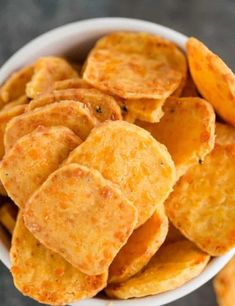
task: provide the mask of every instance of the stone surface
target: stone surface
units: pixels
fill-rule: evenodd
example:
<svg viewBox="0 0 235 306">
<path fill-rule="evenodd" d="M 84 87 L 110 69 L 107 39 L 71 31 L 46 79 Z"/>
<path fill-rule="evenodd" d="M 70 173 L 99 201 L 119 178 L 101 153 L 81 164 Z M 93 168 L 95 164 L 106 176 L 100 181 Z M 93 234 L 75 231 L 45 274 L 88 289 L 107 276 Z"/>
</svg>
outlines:
<svg viewBox="0 0 235 306">
<path fill-rule="evenodd" d="M 40 34 L 53 28 L 67 23 L 88 18 L 114 16 L 139 18 L 162 24 L 175 29 L 187 35 L 192 35 L 201 39 L 224 59 L 233 70 L 235 70 L 234 52 L 235 40 L 234 30 L 235 28 L 235 0 L 229 0 L 120 0 L 29 0 L 0 0 L 0 31 L 1 35 L 0 52 L 0 66 L 18 49 L 26 43 Z M 0 306 L 35 306 L 39 304 L 29 299 L 24 297 L 15 290 L 9 273 L 0 262 Z M 216 306 L 215 300 L 211 284 L 210 282 L 193 293 L 175 302 L 167 306 Z"/>
</svg>

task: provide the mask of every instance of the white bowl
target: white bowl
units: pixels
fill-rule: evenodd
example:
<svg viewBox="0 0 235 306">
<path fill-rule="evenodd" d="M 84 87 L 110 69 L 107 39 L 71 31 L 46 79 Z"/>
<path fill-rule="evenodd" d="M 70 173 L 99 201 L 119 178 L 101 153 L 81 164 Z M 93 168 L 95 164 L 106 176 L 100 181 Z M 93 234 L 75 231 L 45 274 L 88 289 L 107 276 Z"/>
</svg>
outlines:
<svg viewBox="0 0 235 306">
<path fill-rule="evenodd" d="M 48 32 L 31 41 L 17 52 L 4 64 L 0 70 L 0 84 L 13 72 L 23 66 L 32 62 L 40 56 L 49 55 L 68 55 L 75 59 L 82 59 L 95 41 L 100 37 L 108 33 L 121 30 L 138 31 L 142 31 L 160 35 L 174 42 L 184 50 L 187 37 L 175 31 L 160 25 L 144 21 L 126 18 L 100 18 L 76 22 L 63 26 Z M 104 299 L 99 297 L 75 303 L 72 305 L 87 306 L 107 306 L 111 301 L 114 306 L 153 306 L 158 306 L 166 304 L 176 300 L 195 290 L 204 284 L 220 271 L 224 266 L 234 255 L 234 250 L 225 255 L 214 259 L 213 259 L 206 268 L 200 275 L 179 288 L 174 290 L 153 296 L 142 298 L 138 298 L 124 301 L 118 300 Z M 9 241 L 7 241 L 2 231 L 0 231 L 0 258 L 5 265 L 10 268 L 9 251 Z"/>
</svg>

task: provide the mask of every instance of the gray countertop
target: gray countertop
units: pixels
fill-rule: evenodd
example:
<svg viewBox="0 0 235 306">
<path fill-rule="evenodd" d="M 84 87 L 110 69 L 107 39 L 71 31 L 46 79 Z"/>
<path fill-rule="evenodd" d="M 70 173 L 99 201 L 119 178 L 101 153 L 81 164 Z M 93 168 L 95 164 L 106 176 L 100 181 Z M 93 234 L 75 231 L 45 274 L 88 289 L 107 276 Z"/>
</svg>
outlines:
<svg viewBox="0 0 235 306">
<path fill-rule="evenodd" d="M 164 0 L 160 1 L 156 0 L 0 0 L 0 66 L 18 49 L 33 38 L 46 31 L 55 27 L 71 22 L 84 19 L 98 17 L 116 16 L 138 18 L 148 20 L 168 26 L 188 35 L 192 35 L 198 37 L 223 58 L 232 69 L 235 70 L 234 50 L 235 42 L 235 0 Z M 40 304 L 20 295 L 14 288 L 10 274 L 4 266 L 0 262 L 0 306 L 31 306 Z M 169 305 L 170 306 L 216 306 L 215 298 L 213 292 L 211 283 L 208 283 L 193 293 Z"/>
</svg>

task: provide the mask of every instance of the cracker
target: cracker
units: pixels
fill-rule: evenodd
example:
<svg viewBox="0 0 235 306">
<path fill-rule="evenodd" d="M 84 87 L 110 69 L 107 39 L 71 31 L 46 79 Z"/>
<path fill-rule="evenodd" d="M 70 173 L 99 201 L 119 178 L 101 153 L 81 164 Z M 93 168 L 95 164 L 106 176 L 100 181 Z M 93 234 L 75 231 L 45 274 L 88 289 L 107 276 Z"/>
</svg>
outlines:
<svg viewBox="0 0 235 306">
<path fill-rule="evenodd" d="M 169 151 L 175 163 L 178 177 L 182 176 L 192 165 L 202 162 L 206 155 L 213 149 L 214 143 L 215 115 L 212 106 L 204 100 L 199 98 L 169 98 L 163 106 L 164 115 L 160 121 L 160 123 L 154 124 L 142 122 L 137 122 L 141 127 L 147 129 L 157 140 L 165 145 Z"/>
<path fill-rule="evenodd" d="M 24 219 L 27 227 L 45 246 L 61 255 L 74 266 L 84 273 L 91 275 L 95 275 L 103 273 L 107 271 L 109 266 L 120 249 L 126 242 L 133 231 L 137 218 L 136 209 L 113 183 L 103 178 L 101 174 L 97 171 L 77 164 L 71 164 L 64 166 L 52 174 L 27 202 L 24 213 Z"/>
<path fill-rule="evenodd" d="M 204 98 L 210 102 L 221 117 L 227 122 L 235 126 L 235 77 L 233 73 L 221 59 L 217 55 L 213 53 L 202 43 L 194 38 L 190 37 L 187 43 L 187 50 L 189 63 L 191 74 L 196 85 L 198 90 Z"/>
<path fill-rule="evenodd" d="M 93 114 L 99 121 L 112 120 L 120 120 L 122 119 L 120 107 L 118 104 L 116 99 L 96 89 L 79 88 L 79 89 L 56 90 L 51 93 L 42 96 L 37 99 L 33 100 L 28 106 L 28 110 L 32 110 L 45 105 L 56 102 L 60 102 L 62 100 L 70 100 L 77 101 L 83 103 L 88 106 L 91 110 Z"/>
<path fill-rule="evenodd" d="M 19 207 L 23 208 L 26 202 L 33 193 L 45 180 L 52 172 L 56 170 L 62 161 L 68 156 L 69 152 L 79 145 L 82 141 L 72 131 L 65 127 L 47 127 L 39 126 L 32 132 L 19 139 L 12 148 L 5 154 L 0 167 L 0 179 L 10 197 Z"/>
<path fill-rule="evenodd" d="M 108 296 L 123 299 L 127 299 L 135 297 L 141 297 L 158 294 L 167 291 L 172 290 L 183 285 L 188 281 L 199 275 L 202 272 L 209 260 L 209 256 L 198 249 L 195 245 L 188 241 L 184 240 L 185 241 L 180 241 L 167 245 L 163 245 L 142 272 L 141 272 L 127 281 L 120 284 L 113 284 L 107 287 L 105 291 Z"/>
<path fill-rule="evenodd" d="M 235 281 L 234 283 L 235 275 L 235 256 L 225 267 L 222 271 L 220 271 L 218 275 L 215 277 L 214 282 L 214 287 L 218 304 L 220 306 L 234 306 L 235 296 Z"/>
<path fill-rule="evenodd" d="M 98 170 L 106 178 L 120 186 L 121 189 L 128 199 L 136 206 L 138 213 L 138 226 L 146 222 L 156 209 L 163 203 L 170 193 L 175 182 L 175 168 L 171 158 L 168 152 L 164 146 L 156 141 L 148 132 L 134 125 L 124 121 L 108 121 L 93 130 L 85 142 L 78 148 L 73 151 L 67 159 L 67 163 L 78 163 Z"/>
<path fill-rule="evenodd" d="M 207 156 L 202 164 L 195 165 L 179 180 L 170 196 L 165 203 L 167 215 L 172 222 L 185 236 L 196 244 L 204 251 L 213 256 L 218 256 L 226 253 L 235 246 L 235 212 L 234 208 L 235 202 L 235 191 L 234 187 L 235 177 L 235 145 L 231 145 L 223 146 L 216 144 L 214 150 Z"/>
<path fill-rule="evenodd" d="M 63 80 L 75 77 L 79 76 L 78 75 L 71 65 L 64 59 L 59 57 L 47 56 L 49 57 L 42 57 L 37 60 L 34 65 L 34 71 L 33 76 L 31 80 L 27 85 L 26 89 L 27 97 L 34 98 L 50 90 L 53 85 L 55 81 Z"/>
<path fill-rule="evenodd" d="M 0 90 L 0 96 L 4 103 L 7 103 L 19 98 L 20 97 L 25 94 L 26 87 L 27 83 L 31 80 L 33 73 L 34 68 L 32 64 L 31 66 L 27 66 L 18 71 L 17 71 L 10 76 L 3 85 Z"/>
<path fill-rule="evenodd" d="M 27 134 L 31 132 L 39 125 L 43 125 L 48 127 L 61 125 L 69 128 L 83 140 L 87 137 L 91 130 L 96 124 L 97 122 L 94 116 L 90 112 L 90 110 L 81 103 L 73 101 L 62 101 L 60 102 L 51 104 L 34 110 L 21 115 L 15 118 L 8 124 L 6 128 L 4 140 L 5 148 L 6 152 L 15 144 L 18 139 Z"/>
<path fill-rule="evenodd" d="M 185 57 L 181 51 L 174 44 L 167 40 L 151 34 L 146 33 L 124 32 L 117 32 L 108 35 L 100 39 L 90 53 L 88 57 L 83 77 L 90 84 L 108 93 L 128 99 L 139 99 L 143 98 L 166 99 L 178 87 L 186 74 L 186 62 Z"/>
<path fill-rule="evenodd" d="M 231 144 L 235 144 L 235 128 L 226 124 L 221 124 L 223 123 L 216 122 L 216 130 L 215 128 L 216 137 L 215 139 L 216 143 L 223 145 Z"/>
<path fill-rule="evenodd" d="M 131 277 L 139 272 L 149 261 L 163 243 L 166 237 L 168 230 L 168 221 L 163 208 L 158 209 L 149 220 L 136 230 L 133 233 L 130 237 L 127 242 L 119 252 L 112 263 L 109 270 L 109 278 L 108 283 L 119 283 L 125 281 Z"/>
<path fill-rule="evenodd" d="M 12 266 L 11 271 L 16 288 L 24 294 L 36 300 L 41 303 L 45 303 L 51 305 L 65 305 L 85 298 L 89 298 L 95 295 L 105 287 L 107 278 L 107 273 L 95 276 L 89 276 L 84 274 L 72 266 L 59 255 L 49 250 L 39 243 L 26 228 L 23 222 L 22 213 L 20 213 L 17 222 L 15 230 L 13 234 L 12 245 L 10 253 Z"/>
<path fill-rule="evenodd" d="M 4 155 L 5 151 L 4 144 L 4 137 L 7 124 L 14 118 L 20 115 L 25 112 L 26 105 L 22 104 L 24 105 L 17 105 L 12 107 L 8 109 L 2 109 L 0 112 L 0 161 Z"/>
</svg>

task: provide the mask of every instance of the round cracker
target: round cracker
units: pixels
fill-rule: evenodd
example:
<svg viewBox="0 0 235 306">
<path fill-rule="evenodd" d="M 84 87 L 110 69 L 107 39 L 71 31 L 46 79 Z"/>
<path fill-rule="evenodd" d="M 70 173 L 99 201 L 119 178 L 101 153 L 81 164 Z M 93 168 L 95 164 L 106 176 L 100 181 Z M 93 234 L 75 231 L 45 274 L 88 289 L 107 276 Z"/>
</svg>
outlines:
<svg viewBox="0 0 235 306">
<path fill-rule="evenodd" d="M 181 51 L 171 42 L 162 38 L 148 33 L 122 32 L 117 32 L 108 35 L 100 39 L 90 53 L 88 57 L 83 75 L 84 79 L 93 86 L 111 94 L 119 96 L 128 99 L 139 99 L 143 98 L 166 99 L 178 87 L 186 74 L 187 67 L 185 57 Z"/>
<path fill-rule="evenodd" d="M 26 228 L 23 222 L 22 212 L 19 214 L 13 236 L 10 254 L 11 258 L 11 271 L 16 288 L 23 294 L 32 298 L 41 303 L 52 305 L 66 305 L 80 300 L 85 298 L 89 298 L 95 295 L 105 287 L 107 278 L 107 273 L 94 276 L 89 276 L 84 274 L 72 266 L 59 255 L 51 251 L 40 244 Z"/>
<path fill-rule="evenodd" d="M 235 145 L 231 145 L 223 146 L 216 144 L 214 150 L 205 158 L 204 162 L 193 167 L 179 180 L 170 196 L 165 203 L 167 215 L 172 222 L 185 236 L 196 244 L 204 251 L 213 256 L 218 256 L 226 253 L 235 246 L 235 212 L 234 208 L 235 202 L 235 191 L 234 187 L 235 177 Z"/>
<path fill-rule="evenodd" d="M 45 106 L 26 113 L 11 120 L 8 124 L 6 128 L 4 139 L 5 148 L 6 152 L 15 144 L 18 139 L 27 134 L 31 132 L 39 125 L 47 126 L 48 127 L 53 126 L 57 126 L 61 125 L 69 128 L 83 140 L 87 137 L 93 127 L 97 124 L 97 120 L 90 112 L 90 110 L 83 104 L 78 102 L 72 101 L 63 101 Z"/>
<path fill-rule="evenodd" d="M 149 220 L 136 230 L 131 235 L 127 242 L 119 252 L 112 263 L 109 270 L 109 276 L 108 283 L 119 283 L 125 281 L 140 271 L 148 263 L 151 258 L 157 251 L 163 243 L 166 237 L 168 230 L 168 220 L 164 211 L 163 207 L 157 210 Z"/>
<path fill-rule="evenodd" d="M 184 240 L 173 243 L 172 244 L 164 245 L 160 249 L 145 268 L 144 270 L 125 282 L 118 284 L 110 284 L 105 290 L 106 294 L 111 297 L 122 299 L 127 299 L 135 297 L 141 297 L 158 294 L 167 291 L 172 290 L 183 285 L 183 284 L 200 274 L 205 267 L 209 260 L 209 256 L 200 250 L 193 244 L 189 241 Z"/>
<path fill-rule="evenodd" d="M 40 126 L 32 132 L 19 139 L 12 148 L 5 154 L 0 167 L 0 179 L 10 197 L 19 207 L 23 208 L 26 202 L 33 193 L 45 180 L 52 172 L 56 170 L 62 161 L 67 157 L 70 152 L 82 142 L 80 138 L 75 135 L 72 131 L 65 127 L 52 127 L 48 128 Z"/>
<path fill-rule="evenodd" d="M 114 184 L 103 178 L 98 171 L 76 164 L 65 165 L 65 166 L 54 172 L 34 194 L 27 203 L 24 212 L 24 219 L 27 227 L 45 246 L 61 255 L 74 266 L 84 273 L 91 275 L 95 275 L 103 273 L 107 271 L 109 266 L 118 252 L 125 243 L 133 231 L 137 218 L 137 213 L 135 208 Z"/>
<path fill-rule="evenodd" d="M 56 102 L 60 102 L 62 100 L 70 100 L 77 101 L 83 103 L 88 106 L 91 110 L 93 114 L 98 120 L 102 122 L 106 120 L 121 120 L 122 118 L 120 107 L 117 102 L 115 98 L 103 93 L 96 89 L 78 88 L 76 89 L 56 90 L 51 93 L 42 96 L 30 102 L 27 109 L 32 110 L 42 106 Z"/>
<path fill-rule="evenodd" d="M 235 128 L 226 124 L 224 124 L 217 122 L 216 125 L 215 134 L 216 132 L 216 140 L 215 138 L 216 143 L 223 145 L 231 144 L 235 144 Z"/>
<path fill-rule="evenodd" d="M 231 124 L 235 126 L 235 77 L 233 73 L 227 66 L 218 56 L 213 53 L 202 43 L 194 38 L 190 37 L 187 43 L 187 50 L 189 63 L 191 74 L 196 85 L 198 89 L 202 96 L 212 104 L 220 116 L 226 121 Z"/>
<path fill-rule="evenodd" d="M 234 283 L 235 275 L 235 256 L 215 278 L 214 283 L 214 287 L 216 295 L 216 298 L 219 306 L 234 306 L 235 296 L 235 281 Z"/>
<path fill-rule="evenodd" d="M 25 104 L 21 105 L 17 105 L 10 108 L 5 109 L 5 108 L 0 111 L 0 161 L 4 155 L 5 151 L 4 144 L 4 137 L 7 124 L 14 118 L 25 112 L 26 106 Z"/>
<path fill-rule="evenodd" d="M 46 57 L 42 57 L 37 60 L 34 65 L 34 72 L 31 81 L 27 84 L 26 89 L 26 93 L 29 98 L 35 98 L 41 94 L 45 93 L 46 91 L 50 90 L 56 80 L 57 81 L 77 77 L 78 75 L 71 65 L 64 59 L 59 57 L 51 56 Z"/>
<path fill-rule="evenodd" d="M 0 90 L 0 96 L 4 103 L 7 103 L 14 100 L 19 98 L 20 97 L 25 94 L 26 87 L 27 83 L 31 80 L 33 73 L 34 69 L 33 65 L 22 68 L 21 70 L 17 71 L 10 76 L 3 85 Z"/>
<path fill-rule="evenodd" d="M 198 98 L 169 98 L 165 103 L 163 107 L 164 115 L 159 123 L 155 124 L 140 122 L 136 122 L 136 124 L 148 130 L 155 138 L 166 146 L 172 157 L 176 166 L 177 176 L 178 178 L 184 174 L 192 165 L 202 162 L 207 154 L 213 149 L 214 145 L 215 115 L 213 109 L 209 103 L 202 99 Z"/>
<path fill-rule="evenodd" d="M 175 168 L 170 155 L 165 147 L 154 139 L 146 130 L 124 121 L 110 121 L 102 124 L 98 127 L 93 129 L 87 140 L 72 152 L 66 162 L 69 163 L 79 163 L 98 170 L 106 178 L 120 186 L 121 189 L 126 196 L 135 206 L 138 212 L 138 226 L 146 222 L 157 208 L 163 203 L 170 193 L 175 182 Z"/>
</svg>

